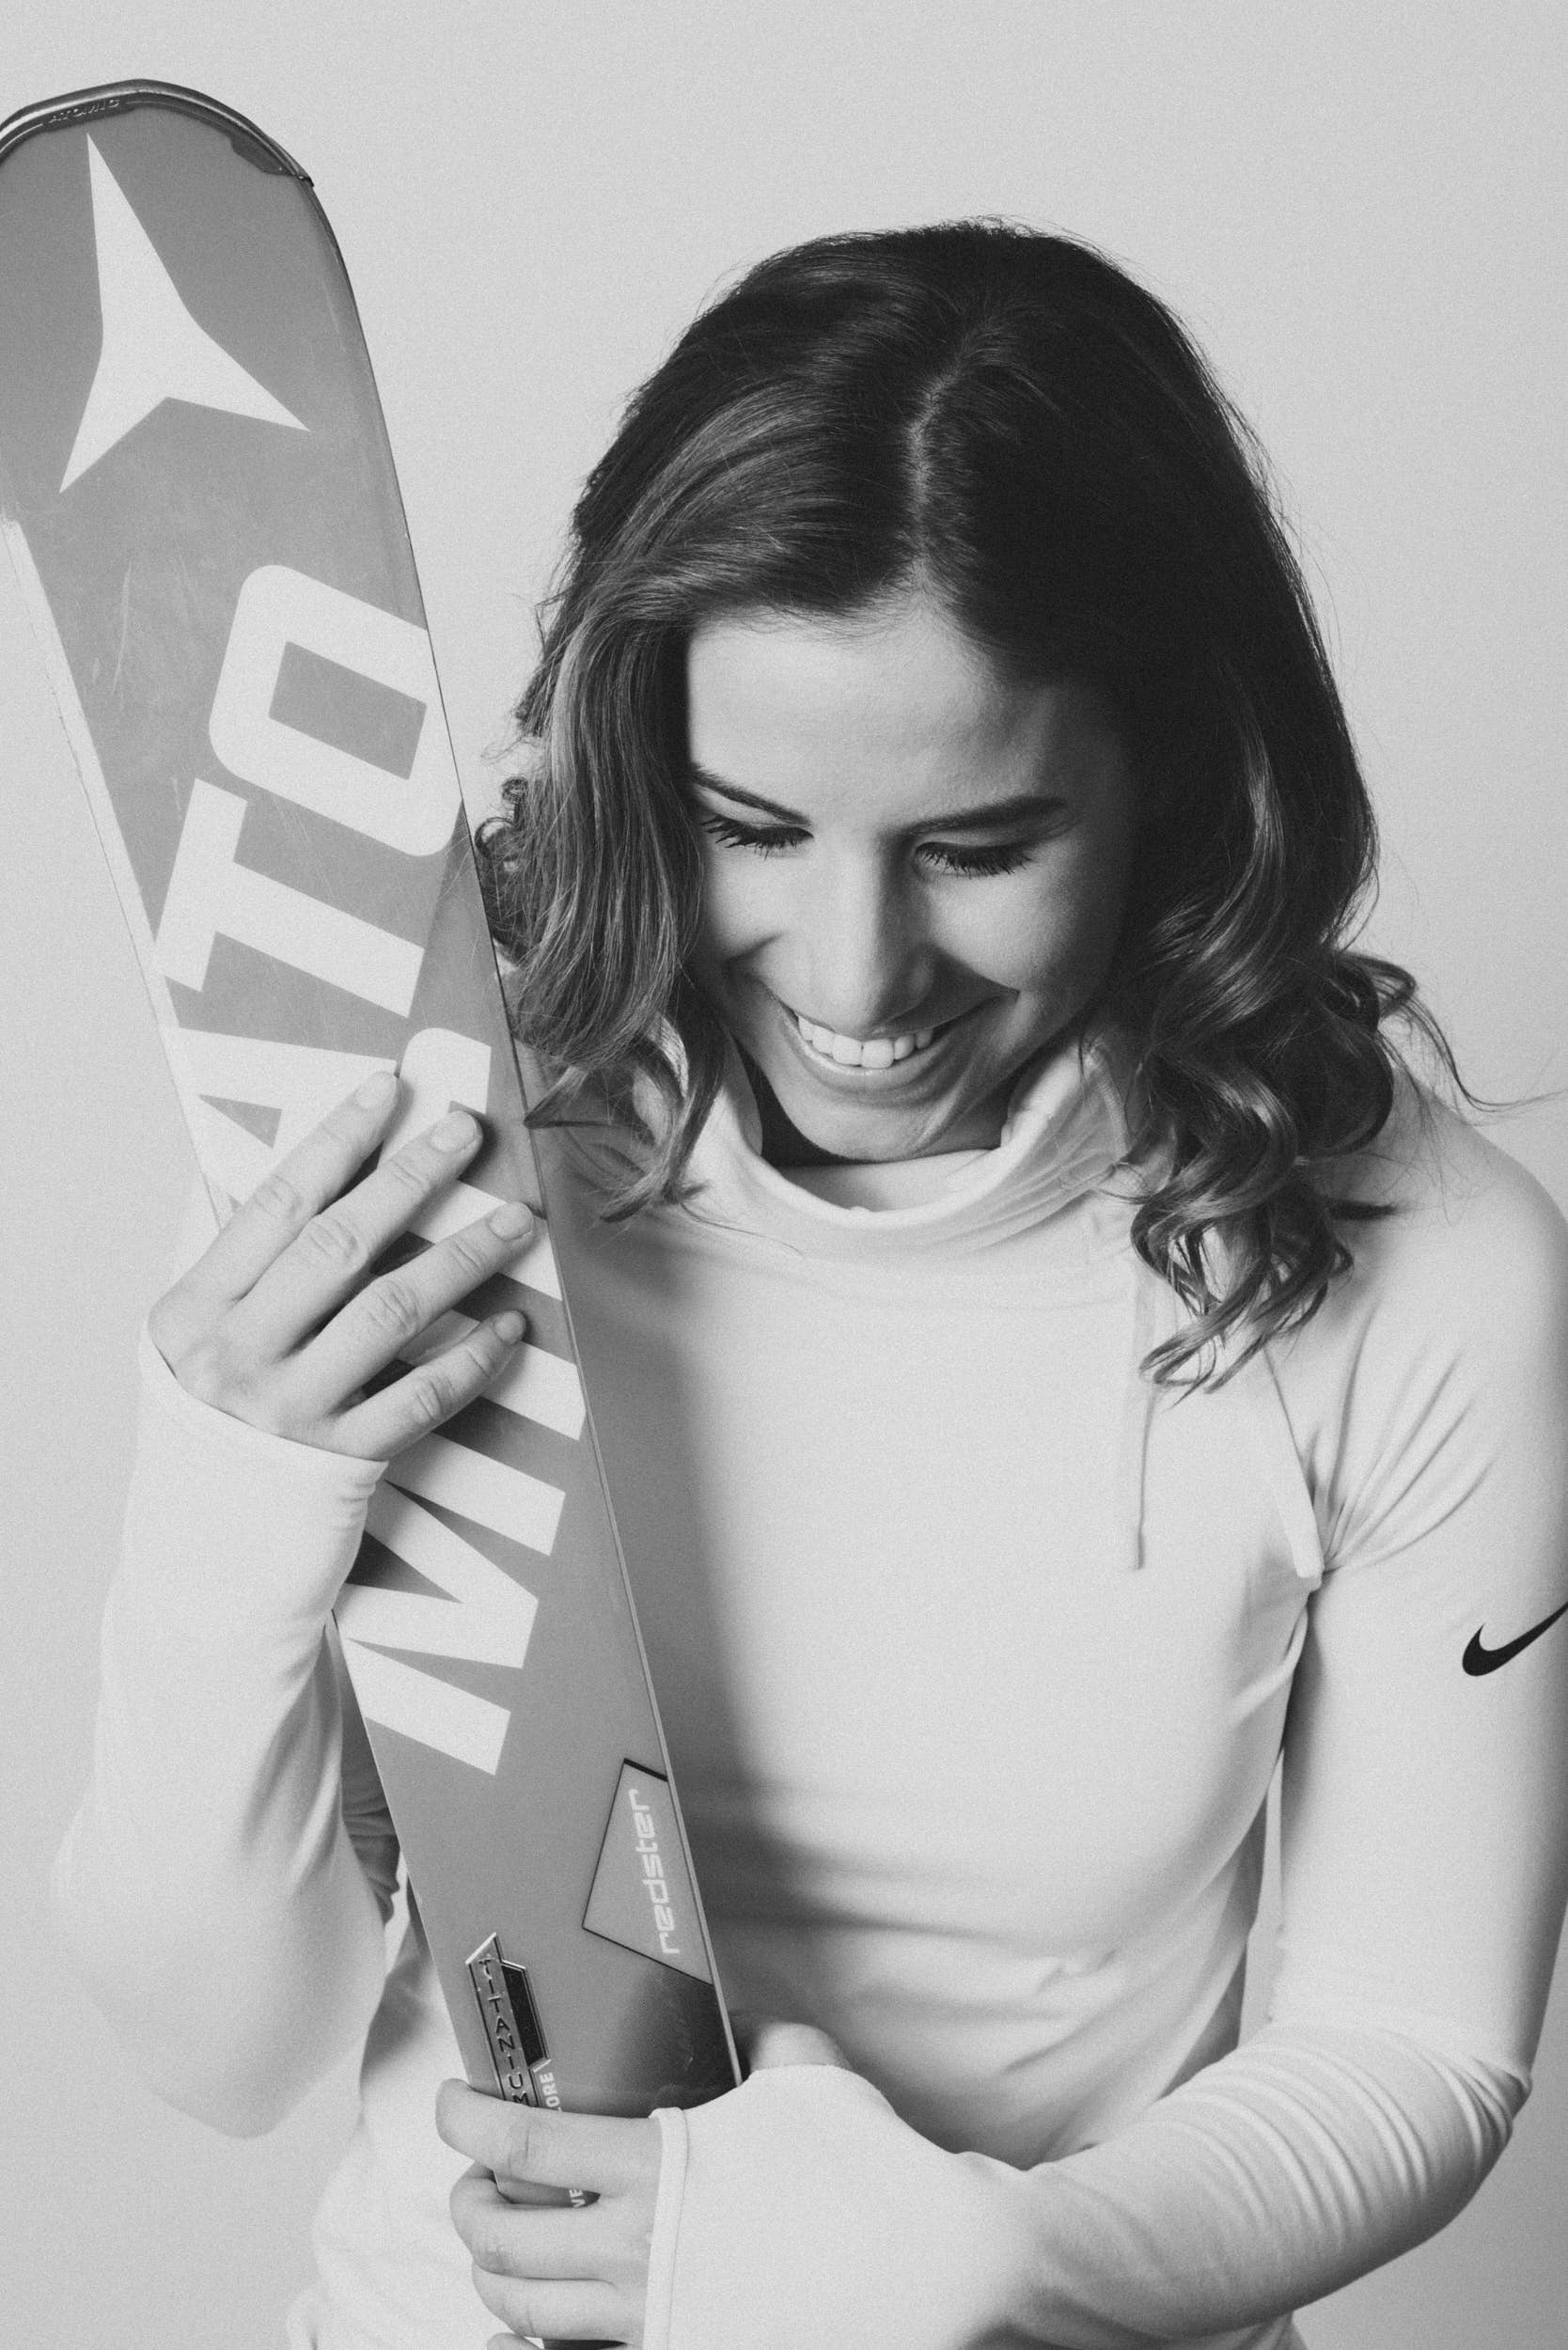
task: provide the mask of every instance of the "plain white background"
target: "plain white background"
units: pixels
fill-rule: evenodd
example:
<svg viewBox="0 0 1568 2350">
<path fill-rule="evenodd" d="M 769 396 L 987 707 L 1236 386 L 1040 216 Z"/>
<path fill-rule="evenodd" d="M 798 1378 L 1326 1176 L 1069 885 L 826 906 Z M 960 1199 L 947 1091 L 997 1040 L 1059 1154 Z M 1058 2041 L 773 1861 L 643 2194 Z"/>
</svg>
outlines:
<svg viewBox="0 0 1568 2350">
<path fill-rule="evenodd" d="M 1002 0 L 699 8 L 657 1 L 430 0 L 55 2 L 4 31 L 0 113 L 62 90 L 137 73 L 202 86 L 256 118 L 312 171 L 353 275 L 398 458 L 464 781 L 475 809 L 494 797 L 506 710 L 530 661 L 531 621 L 576 483 L 604 442 L 620 401 L 716 282 L 771 248 L 818 231 L 985 211 L 1074 230 L 1105 246 L 1182 310 L 1271 448 L 1302 539 L 1385 824 L 1388 856 L 1375 941 L 1418 967 L 1482 1091 L 1520 1095 L 1565 1083 L 1568 854 L 1560 744 L 1564 698 L 1563 243 L 1568 35 L 1555 0 L 1426 0 L 1419 8 L 1346 0 Z M 45 1873 L 86 1764 L 96 1626 L 128 1458 L 131 1346 L 162 1277 L 191 1167 L 135 967 L 8 578 L 0 577 L 0 922 L 7 1185 L 4 1545 L 5 2023 L 0 2308 L 19 2342 L 273 2350 L 280 2304 L 304 2273 L 308 2208 L 351 2112 L 352 2082 L 334 2078 L 272 2140 L 235 2146 L 152 2103 L 105 2043 L 46 1926 Z M 1499 2174 L 1441 2240 L 1311 2312 L 1311 2350 L 1553 2350 L 1568 2301 L 1568 1994 L 1560 1986 L 1532 2100 Z M 1568 1202 L 1568 1104 L 1548 1099 L 1512 1117 L 1498 1136 Z"/>
</svg>

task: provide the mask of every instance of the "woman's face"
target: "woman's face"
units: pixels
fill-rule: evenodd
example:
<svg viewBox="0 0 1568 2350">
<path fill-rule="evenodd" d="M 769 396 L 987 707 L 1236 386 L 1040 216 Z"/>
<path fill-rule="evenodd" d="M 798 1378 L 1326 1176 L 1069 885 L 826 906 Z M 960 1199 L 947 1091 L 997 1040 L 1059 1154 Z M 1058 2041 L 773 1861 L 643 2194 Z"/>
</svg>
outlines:
<svg viewBox="0 0 1568 2350">
<path fill-rule="evenodd" d="M 1078 682 L 1012 683 L 927 599 L 909 594 L 845 618 L 759 611 L 714 619 L 694 633 L 688 662 L 689 789 L 706 838 L 703 916 L 695 973 L 732 1035 L 765 1078 L 787 1125 L 771 1156 L 889 1160 L 996 1144 L 1019 1070 L 1071 1027 L 1102 986 L 1118 939 L 1132 853 L 1135 796 L 1128 757 L 1096 694 Z"/>
</svg>

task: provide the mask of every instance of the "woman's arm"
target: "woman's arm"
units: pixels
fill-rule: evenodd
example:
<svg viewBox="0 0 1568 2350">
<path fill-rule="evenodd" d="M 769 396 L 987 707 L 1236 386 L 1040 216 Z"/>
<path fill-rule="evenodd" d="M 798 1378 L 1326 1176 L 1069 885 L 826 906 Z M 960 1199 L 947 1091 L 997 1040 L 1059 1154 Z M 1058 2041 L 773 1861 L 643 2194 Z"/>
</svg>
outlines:
<svg viewBox="0 0 1568 2350">
<path fill-rule="evenodd" d="M 1517 1170 L 1495 1171 L 1480 1197 L 1444 1199 L 1364 1249 L 1392 1273 L 1311 1341 L 1320 1362 L 1329 1338 L 1349 1385 L 1318 1496 L 1332 1556 L 1294 1690 L 1287 1736 L 1282 1960 L 1270 2026 L 1105 2144 L 1028 2172 L 926 2144 L 866 2082 L 822 2069 L 767 2074 L 709 2107 L 665 2117 L 666 2154 L 648 2296 L 650 2350 L 711 2350 L 738 2338 L 759 2350 L 821 2335 L 883 2350 L 970 2350 L 1000 2342 L 1103 2350 L 1237 2339 L 1394 2256 L 1450 2218 L 1497 2158 L 1527 2086 L 1562 1911 L 1568 1842 L 1568 1618 L 1479 1673 L 1568 1600 L 1568 1245 L 1557 1213 Z"/>
<path fill-rule="evenodd" d="M 357 1807 L 367 1870 L 345 1825 L 339 1796 L 343 1731 L 339 1689 L 322 1628 L 353 1557 L 381 1465 L 314 1449 L 259 1431 L 188 1396 L 144 1340 L 142 1416 L 121 1559 L 107 1602 L 91 1780 L 55 1866 L 59 1918 L 93 1996 L 157 2092 L 223 2129 L 248 2134 L 270 2128 L 367 2027 L 384 1978 L 382 1925 L 397 1856 L 361 1783 Z"/>
<path fill-rule="evenodd" d="M 92 1780 L 57 1864 L 59 1912 L 87 1984 L 159 2092 L 222 2127 L 246 2133 L 268 2128 L 365 2029 L 383 1985 L 383 1935 L 397 1856 L 366 1742 L 327 1626 L 385 1458 L 468 1402 L 494 1375 L 522 1325 L 516 1315 L 483 1323 L 416 1371 L 382 1376 L 453 1302 L 501 1266 L 525 1237 L 515 1214 L 466 1229 L 389 1273 L 374 1271 L 384 1253 L 478 1147 L 477 1121 L 454 1116 L 354 1182 L 386 1127 L 398 1092 L 389 1079 L 337 1108 L 269 1178 L 155 1308 L 143 1355 L 143 1412 L 121 1561 L 107 1602 Z"/>
</svg>

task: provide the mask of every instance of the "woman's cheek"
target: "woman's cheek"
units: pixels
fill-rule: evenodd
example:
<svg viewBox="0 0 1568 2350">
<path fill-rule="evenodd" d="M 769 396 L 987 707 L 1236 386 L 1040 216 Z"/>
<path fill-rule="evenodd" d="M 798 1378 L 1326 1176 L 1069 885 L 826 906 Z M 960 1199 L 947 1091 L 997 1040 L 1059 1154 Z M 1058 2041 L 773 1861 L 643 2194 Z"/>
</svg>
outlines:
<svg viewBox="0 0 1568 2350">
<path fill-rule="evenodd" d="M 713 975 L 726 963 L 745 955 L 773 936 L 787 918 L 777 877 L 767 872 L 767 860 L 711 851 L 706 860 L 697 952 L 699 964 Z"/>
<path fill-rule="evenodd" d="M 1105 921 L 1104 894 L 1085 885 L 1090 877 L 1059 866 L 1043 875 L 1025 872 L 984 885 L 973 883 L 975 897 L 967 911 L 968 952 L 966 959 L 1000 985 L 1021 995 L 1053 1001 L 1078 987 L 1098 964 Z"/>
<path fill-rule="evenodd" d="M 1097 991 L 1109 971 L 1118 946 L 1126 905 L 1130 872 L 1129 844 L 1119 836 L 1112 840 L 1086 839 L 1082 851 L 1062 871 L 1050 921 L 1060 969 L 1086 999 Z"/>
</svg>

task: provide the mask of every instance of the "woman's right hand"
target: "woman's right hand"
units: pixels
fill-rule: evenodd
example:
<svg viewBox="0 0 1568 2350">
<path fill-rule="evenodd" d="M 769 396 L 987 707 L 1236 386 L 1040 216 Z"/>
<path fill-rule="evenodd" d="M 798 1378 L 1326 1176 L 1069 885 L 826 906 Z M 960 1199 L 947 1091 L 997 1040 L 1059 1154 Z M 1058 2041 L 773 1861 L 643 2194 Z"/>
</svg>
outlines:
<svg viewBox="0 0 1568 2350">
<path fill-rule="evenodd" d="M 512 1258 L 533 1230 L 529 1210 L 510 1203 L 393 1269 L 369 1277 L 376 1261 L 470 1160 L 481 1140 L 478 1121 L 457 1109 L 346 1189 L 386 1129 L 400 1089 L 389 1072 L 373 1078 L 334 1110 L 266 1178 L 197 1261 L 151 1309 L 149 1334 L 182 1387 L 198 1399 L 259 1429 L 320 1449 L 367 1459 L 389 1459 L 474 1400 L 493 1379 L 522 1336 L 525 1318 L 512 1310 L 492 1317 L 371 1394 L 366 1386 L 420 1340 L 444 1313 Z"/>
</svg>

